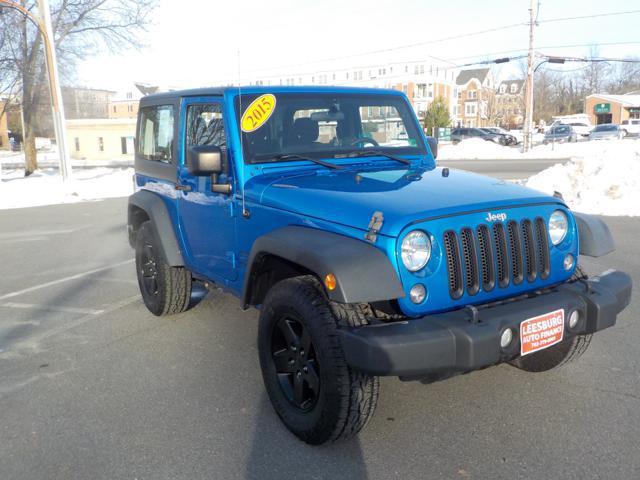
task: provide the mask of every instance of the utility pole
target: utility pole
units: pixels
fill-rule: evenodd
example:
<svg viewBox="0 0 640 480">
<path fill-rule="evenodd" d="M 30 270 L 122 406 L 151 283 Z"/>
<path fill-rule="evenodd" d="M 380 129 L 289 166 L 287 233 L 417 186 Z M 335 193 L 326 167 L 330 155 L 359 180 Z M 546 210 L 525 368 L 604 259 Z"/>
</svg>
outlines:
<svg viewBox="0 0 640 480">
<path fill-rule="evenodd" d="M 535 56 L 534 47 L 534 30 L 537 13 L 534 13 L 534 7 L 536 0 L 530 0 L 530 6 L 529 11 L 530 15 L 529 32 L 529 45 L 525 103 L 525 115 L 523 148 L 525 152 L 530 150 L 532 146 L 533 132 L 533 112 L 534 68 L 534 60 Z"/>
<path fill-rule="evenodd" d="M 54 38 L 50 14 L 50 10 L 48 0 L 38 0 L 38 8 L 43 29 L 44 45 L 46 63 L 48 72 L 54 125 L 60 165 L 60 172 L 64 182 L 68 181 L 72 173 L 68 152 L 68 145 L 66 133 L 64 107 L 63 105 L 57 65 L 57 59 L 54 42 Z"/>
<path fill-rule="evenodd" d="M 68 144 L 66 139 L 65 118 L 61 92 L 58 78 L 57 61 L 48 0 L 38 0 L 39 18 L 23 5 L 12 0 L 0 0 L 0 7 L 8 8 L 19 12 L 31 21 L 38 29 L 43 38 L 44 49 L 50 90 L 54 126 L 59 156 L 61 176 L 65 182 L 70 178 L 72 172 L 68 154 Z M 22 109 L 25 102 L 21 102 L 21 109 L 23 132 L 23 145 L 25 132 L 24 127 L 24 118 Z"/>
</svg>

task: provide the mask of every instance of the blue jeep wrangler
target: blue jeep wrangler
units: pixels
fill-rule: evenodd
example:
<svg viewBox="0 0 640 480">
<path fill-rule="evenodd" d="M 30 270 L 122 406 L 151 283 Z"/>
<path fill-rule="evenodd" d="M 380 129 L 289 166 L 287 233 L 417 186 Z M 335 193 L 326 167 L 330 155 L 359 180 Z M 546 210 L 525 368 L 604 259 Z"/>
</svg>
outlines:
<svg viewBox="0 0 640 480">
<path fill-rule="evenodd" d="M 631 299 L 631 280 L 627 274 L 613 270 L 589 279 L 578 266 L 579 255 L 602 256 L 615 248 L 607 227 L 599 219 L 570 211 L 560 196 L 550 196 L 504 181 L 436 166 L 437 142 L 425 136 L 409 102 L 401 92 L 374 89 L 265 87 L 227 88 L 158 93 L 141 99 L 137 129 L 135 192 L 129 199 L 128 238 L 134 248 L 139 285 L 145 305 L 155 315 L 179 314 L 194 305 L 205 286 L 215 285 L 239 297 L 243 308 L 255 307 L 260 311 L 258 345 L 264 384 L 276 412 L 293 434 L 314 445 L 355 435 L 373 415 L 379 391 L 379 375 L 430 382 L 505 362 L 527 371 L 547 371 L 584 353 L 594 332 L 610 327 Z"/>
</svg>

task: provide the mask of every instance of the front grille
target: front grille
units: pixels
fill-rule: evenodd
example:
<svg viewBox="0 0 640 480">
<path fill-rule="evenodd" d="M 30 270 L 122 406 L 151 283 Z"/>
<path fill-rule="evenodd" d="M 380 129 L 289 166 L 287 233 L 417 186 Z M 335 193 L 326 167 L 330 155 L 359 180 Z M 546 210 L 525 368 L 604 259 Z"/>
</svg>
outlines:
<svg viewBox="0 0 640 480">
<path fill-rule="evenodd" d="M 511 284 L 518 285 L 525 281 L 532 282 L 538 278 L 546 279 L 550 273 L 549 247 L 545 220 L 539 217 L 534 220 L 526 219 L 519 223 L 512 220 L 505 224 L 495 223 L 490 227 L 484 223 L 473 228 L 465 227 L 458 232 L 450 230 L 444 233 L 443 241 L 446 259 L 450 296 L 455 299 L 461 298 L 464 294 L 475 295 L 481 290 L 490 291 L 496 287 L 505 288 Z"/>
</svg>

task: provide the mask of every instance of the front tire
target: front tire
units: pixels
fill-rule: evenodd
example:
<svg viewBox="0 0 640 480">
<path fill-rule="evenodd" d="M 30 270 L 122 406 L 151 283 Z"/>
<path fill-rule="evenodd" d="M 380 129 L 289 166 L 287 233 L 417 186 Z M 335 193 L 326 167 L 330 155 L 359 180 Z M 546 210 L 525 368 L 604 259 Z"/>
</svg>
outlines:
<svg viewBox="0 0 640 480">
<path fill-rule="evenodd" d="M 268 395 L 277 414 L 288 429 L 305 442 L 316 445 L 343 439 L 356 434 L 364 427 L 373 414 L 376 406 L 379 388 L 378 378 L 351 370 L 346 362 L 338 331 L 339 325 L 348 326 L 360 325 L 366 322 L 357 307 L 332 303 L 327 299 L 319 282 L 312 275 L 286 279 L 273 286 L 267 294 L 261 310 L 258 337 L 259 355 L 263 378 Z"/>
<path fill-rule="evenodd" d="M 150 221 L 146 221 L 139 228 L 136 239 L 136 268 L 139 287 L 144 302 L 149 311 L 155 315 L 160 316 L 180 313 L 186 311 L 190 305 L 192 285 L 191 273 L 185 267 L 175 267 L 167 264 L 162 248 L 154 228 Z"/>
</svg>

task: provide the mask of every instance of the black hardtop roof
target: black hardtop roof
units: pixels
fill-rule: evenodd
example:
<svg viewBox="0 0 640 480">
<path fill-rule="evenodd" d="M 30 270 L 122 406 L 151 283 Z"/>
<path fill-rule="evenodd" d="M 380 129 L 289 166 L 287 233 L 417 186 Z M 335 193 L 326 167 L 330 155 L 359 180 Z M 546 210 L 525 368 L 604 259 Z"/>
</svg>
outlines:
<svg viewBox="0 0 640 480">
<path fill-rule="evenodd" d="M 403 95 L 399 91 L 390 89 L 335 86 L 243 86 L 239 88 L 243 94 L 278 93 L 296 92 L 305 93 L 324 93 L 333 92 L 337 93 L 366 94 L 386 94 Z M 142 101 L 174 100 L 178 98 L 200 96 L 221 96 L 228 92 L 236 93 L 238 90 L 238 86 L 228 86 L 226 87 L 210 87 L 168 91 L 164 92 L 156 93 L 143 97 Z"/>
</svg>

